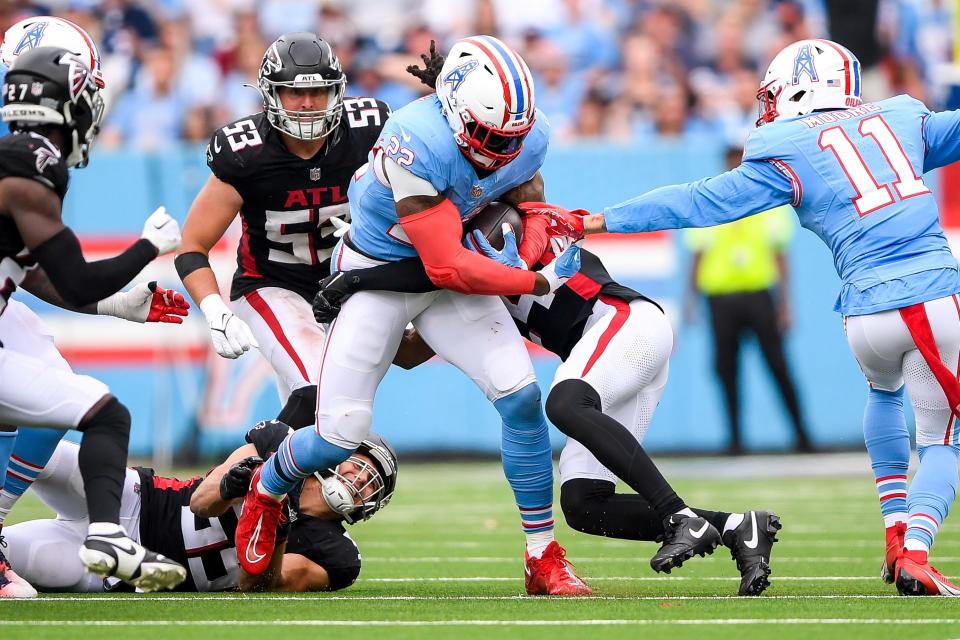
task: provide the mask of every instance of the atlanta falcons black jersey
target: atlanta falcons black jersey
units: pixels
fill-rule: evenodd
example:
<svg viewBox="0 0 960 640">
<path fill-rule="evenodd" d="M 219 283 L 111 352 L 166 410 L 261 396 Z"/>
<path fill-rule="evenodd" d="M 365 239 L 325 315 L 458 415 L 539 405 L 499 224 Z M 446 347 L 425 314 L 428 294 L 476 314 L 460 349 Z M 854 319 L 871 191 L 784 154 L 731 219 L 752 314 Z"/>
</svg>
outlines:
<svg viewBox="0 0 960 640">
<path fill-rule="evenodd" d="M 188 570 L 187 580 L 178 587 L 178 591 L 220 591 L 237 589 L 240 573 L 234 539 L 240 510 L 239 504 L 218 517 L 204 518 L 193 514 L 189 506 L 192 495 L 202 481 L 200 476 L 185 481 L 158 476 L 150 468 L 134 467 L 140 476 L 139 492 L 141 500 L 140 521 L 140 543 L 183 564 Z M 296 501 L 291 501 L 288 519 L 291 524 L 282 526 L 278 533 L 278 542 L 288 536 L 286 552 L 300 554 L 328 570 L 332 589 L 348 587 L 359 573 L 360 561 L 359 551 L 340 521 L 325 520 L 296 513 Z M 265 459 L 276 450 L 287 434 L 288 427 L 274 423 L 262 423 L 248 433 L 247 441 L 255 445 L 258 454 Z"/>
<path fill-rule="evenodd" d="M 58 148 L 44 137 L 34 133 L 18 132 L 0 138 L 0 178 L 17 177 L 34 180 L 53 190 L 61 201 L 66 194 L 68 183 L 68 168 Z M 8 299 L 25 277 L 27 272 L 37 264 L 25 247 L 16 224 L 5 210 L 4 203 L 0 203 L 0 315 L 5 308 Z"/>
<path fill-rule="evenodd" d="M 608 296 L 629 302 L 640 298 L 657 304 L 638 292 L 616 282 L 610 275 L 598 257 L 587 250 L 581 249 L 582 265 L 580 271 L 570 279 L 551 296 L 525 296 L 509 298 L 507 306 L 522 335 L 565 360 L 582 336 L 589 317 L 593 314 L 596 301 Z M 549 252 L 542 259 L 548 263 L 553 259 L 553 254 Z M 542 268 L 542 264 L 537 264 L 534 269 Z"/>
<path fill-rule="evenodd" d="M 349 221 L 347 189 L 354 172 L 366 162 L 368 153 L 377 140 L 390 110 L 386 104 L 371 97 L 344 98 L 341 122 L 316 157 L 305 161 L 291 153 L 282 141 L 281 135 L 261 113 L 231 123 L 214 133 L 207 149 L 208 166 L 217 178 L 233 186 L 242 195 L 242 237 L 238 250 L 238 267 L 232 284 L 231 299 L 236 299 L 248 292 L 263 287 L 274 286 L 297 292 L 310 302 L 317 289 L 318 281 L 329 274 L 329 259 L 337 240 L 332 234 L 335 229 L 328 219 L 335 215 Z"/>
</svg>

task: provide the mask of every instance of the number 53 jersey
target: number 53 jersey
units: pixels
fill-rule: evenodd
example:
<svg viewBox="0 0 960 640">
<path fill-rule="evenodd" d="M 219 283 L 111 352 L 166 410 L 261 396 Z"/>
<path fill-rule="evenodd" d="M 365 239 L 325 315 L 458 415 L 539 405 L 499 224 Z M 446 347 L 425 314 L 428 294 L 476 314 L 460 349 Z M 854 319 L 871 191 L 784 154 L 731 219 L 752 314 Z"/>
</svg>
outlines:
<svg viewBox="0 0 960 640">
<path fill-rule="evenodd" d="M 232 301 L 260 287 L 279 287 L 293 291 L 311 301 L 317 289 L 318 281 L 329 274 L 329 259 L 336 241 L 332 234 L 335 229 L 328 219 L 337 216 L 349 221 L 347 191 L 352 174 L 366 162 L 367 154 L 377 140 L 390 111 L 386 104 L 371 98 L 344 98 L 342 119 L 318 154 L 310 159 L 299 158 L 287 149 L 279 133 L 261 113 L 234 122 L 216 131 L 207 148 L 207 163 L 214 175 L 235 188 L 244 200 L 241 210 L 242 234 L 237 256 L 237 267 L 231 289 Z"/>
<path fill-rule="evenodd" d="M 777 121 L 756 129 L 747 140 L 742 166 L 719 176 L 686 185 L 659 189 L 604 211 L 610 231 L 637 231 L 690 226 L 706 226 L 731 221 L 787 202 L 795 206 L 801 225 L 817 234 L 831 250 L 842 285 L 835 309 L 846 315 L 858 315 L 894 309 L 957 293 L 960 288 L 957 265 L 941 227 L 936 200 L 922 174 L 960 158 L 960 112 L 932 113 L 920 102 L 904 94 L 884 101 Z"/>
</svg>

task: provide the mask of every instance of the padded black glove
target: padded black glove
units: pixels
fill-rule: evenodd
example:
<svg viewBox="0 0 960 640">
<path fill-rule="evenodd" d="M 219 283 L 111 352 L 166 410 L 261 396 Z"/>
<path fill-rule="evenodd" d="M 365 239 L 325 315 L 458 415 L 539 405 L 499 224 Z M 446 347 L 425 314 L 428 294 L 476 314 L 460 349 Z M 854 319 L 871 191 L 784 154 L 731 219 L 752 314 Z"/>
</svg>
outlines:
<svg viewBox="0 0 960 640">
<path fill-rule="evenodd" d="M 348 283 L 350 279 L 347 272 L 338 272 L 320 280 L 320 288 L 313 301 L 312 307 L 315 319 L 319 323 L 328 323 L 333 321 L 339 313 L 342 305 L 352 293 Z"/>
<path fill-rule="evenodd" d="M 243 497 L 247 494 L 252 476 L 258 466 L 264 463 L 263 459 L 258 456 L 250 456 L 232 465 L 222 478 L 219 487 L 220 496 L 225 501 L 230 501 L 234 499 Z"/>
</svg>

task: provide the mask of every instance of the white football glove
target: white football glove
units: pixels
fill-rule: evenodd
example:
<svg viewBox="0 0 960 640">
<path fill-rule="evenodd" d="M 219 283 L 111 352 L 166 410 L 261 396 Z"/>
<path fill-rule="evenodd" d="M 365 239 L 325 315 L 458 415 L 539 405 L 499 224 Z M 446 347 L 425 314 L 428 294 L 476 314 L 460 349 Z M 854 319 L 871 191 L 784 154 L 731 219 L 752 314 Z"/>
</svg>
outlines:
<svg viewBox="0 0 960 640">
<path fill-rule="evenodd" d="M 219 294 L 214 293 L 209 295 L 202 300 L 199 305 L 206 318 L 215 351 L 222 357 L 235 360 L 252 347 L 259 347 L 248 325 L 228 308 Z"/>
<path fill-rule="evenodd" d="M 341 218 L 337 217 L 330 217 L 329 221 L 335 229 L 332 235 L 336 238 L 341 238 L 351 229 L 351 223 L 347 222 Z"/>
<path fill-rule="evenodd" d="M 151 214 L 145 222 L 141 236 L 156 247 L 160 256 L 177 249 L 181 243 L 181 236 L 179 226 L 176 220 L 167 214 L 164 206 L 160 206 Z"/>
</svg>

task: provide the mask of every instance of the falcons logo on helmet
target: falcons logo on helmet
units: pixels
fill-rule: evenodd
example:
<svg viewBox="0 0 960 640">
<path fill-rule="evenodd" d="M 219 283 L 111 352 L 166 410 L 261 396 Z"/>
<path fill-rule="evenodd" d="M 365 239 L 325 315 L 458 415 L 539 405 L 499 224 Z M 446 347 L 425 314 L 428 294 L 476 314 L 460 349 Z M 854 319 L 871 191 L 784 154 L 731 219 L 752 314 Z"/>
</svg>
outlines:
<svg viewBox="0 0 960 640">
<path fill-rule="evenodd" d="M 72 102 L 75 102 L 90 80 L 90 72 L 76 57 L 71 54 L 66 54 L 60 59 L 60 63 L 68 66 L 68 71 L 70 98 Z"/>
</svg>

